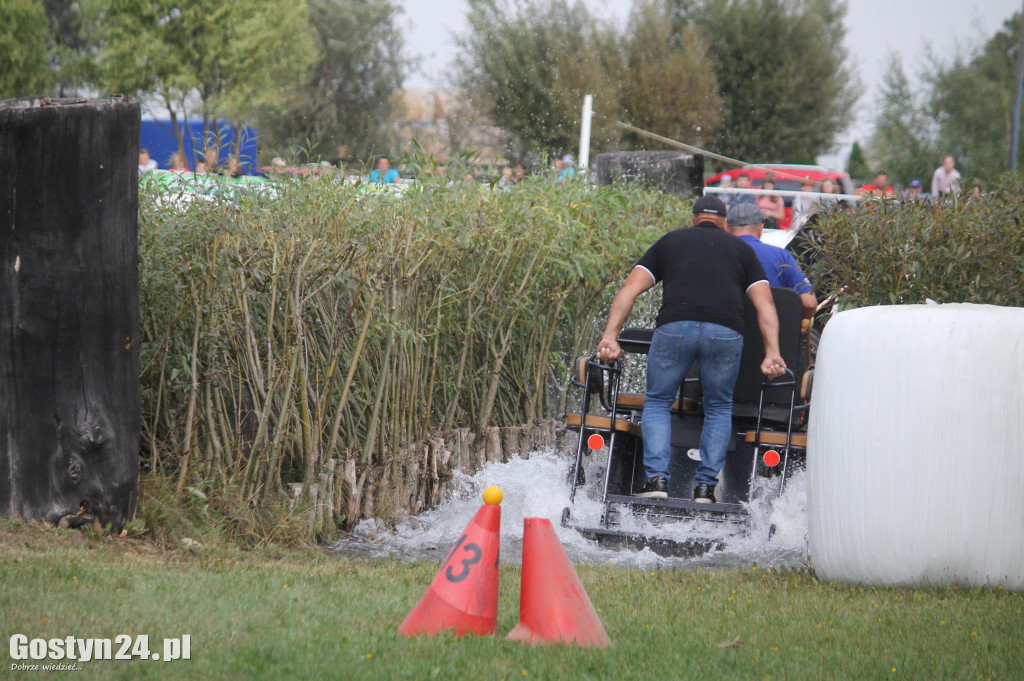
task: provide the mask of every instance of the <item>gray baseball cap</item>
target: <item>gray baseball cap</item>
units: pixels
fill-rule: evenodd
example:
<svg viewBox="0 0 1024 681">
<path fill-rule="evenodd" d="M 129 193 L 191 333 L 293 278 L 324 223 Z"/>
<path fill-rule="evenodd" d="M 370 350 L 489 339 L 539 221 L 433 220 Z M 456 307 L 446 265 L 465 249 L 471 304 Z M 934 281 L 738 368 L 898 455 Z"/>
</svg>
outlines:
<svg viewBox="0 0 1024 681">
<path fill-rule="evenodd" d="M 727 216 L 727 224 L 731 226 L 760 225 L 764 220 L 762 210 L 754 204 L 747 202 L 734 204 L 729 210 Z"/>
</svg>

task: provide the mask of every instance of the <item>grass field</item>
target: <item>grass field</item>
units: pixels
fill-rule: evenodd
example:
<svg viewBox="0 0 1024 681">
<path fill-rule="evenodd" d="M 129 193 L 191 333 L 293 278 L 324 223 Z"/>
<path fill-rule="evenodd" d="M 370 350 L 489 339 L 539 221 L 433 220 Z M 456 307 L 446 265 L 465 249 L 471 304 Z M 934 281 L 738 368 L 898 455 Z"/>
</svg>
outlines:
<svg viewBox="0 0 1024 681">
<path fill-rule="evenodd" d="M 46 529 L 2 519 L 0 525 L 0 636 L 6 647 L 14 633 L 33 638 L 112 638 L 119 634 L 147 634 L 155 652 L 163 639 L 191 635 L 190 661 L 95 661 L 78 664 L 77 679 L 551 679 L 922 679 L 1020 679 L 1024 673 L 1024 594 L 999 590 L 860 588 L 823 583 L 806 574 L 759 569 L 638 571 L 602 566 L 578 566 L 578 572 L 614 644 L 605 651 L 557 645 L 525 646 L 503 640 L 518 618 L 519 568 L 501 566 L 498 637 L 407 639 L 396 635 L 398 625 L 420 597 L 436 571 L 436 564 L 348 560 L 320 552 L 265 548 L 254 552 L 226 547 L 187 550 L 149 540 L 102 537 L 87 532 Z M 1 678 L 23 678 L 32 672 L 14 670 L 7 648 Z"/>
</svg>

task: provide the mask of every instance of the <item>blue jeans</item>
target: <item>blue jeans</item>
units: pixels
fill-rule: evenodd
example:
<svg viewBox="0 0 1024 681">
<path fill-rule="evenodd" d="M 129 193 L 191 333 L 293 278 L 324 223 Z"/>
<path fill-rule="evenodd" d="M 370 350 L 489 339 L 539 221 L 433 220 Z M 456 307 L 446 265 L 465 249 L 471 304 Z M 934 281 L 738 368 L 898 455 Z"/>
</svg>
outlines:
<svg viewBox="0 0 1024 681">
<path fill-rule="evenodd" d="M 696 485 L 716 485 L 718 474 L 724 464 L 732 429 L 732 401 L 743 343 L 743 336 L 735 330 L 714 323 L 685 321 L 666 324 L 655 330 L 650 348 L 647 367 L 647 389 L 642 418 L 644 446 L 644 462 L 648 479 L 658 476 L 667 479 L 671 453 L 671 406 L 693 361 L 700 365 L 705 417 L 700 442 L 701 461 L 694 479 Z"/>
</svg>

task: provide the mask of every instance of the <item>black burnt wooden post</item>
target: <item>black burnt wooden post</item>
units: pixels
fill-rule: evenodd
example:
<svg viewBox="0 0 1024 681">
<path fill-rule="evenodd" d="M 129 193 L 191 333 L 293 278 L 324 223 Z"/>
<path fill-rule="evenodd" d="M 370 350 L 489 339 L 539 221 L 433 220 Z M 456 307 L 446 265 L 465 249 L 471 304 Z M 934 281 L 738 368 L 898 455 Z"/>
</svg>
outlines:
<svg viewBox="0 0 1024 681">
<path fill-rule="evenodd" d="M 643 182 L 654 186 L 666 193 L 681 196 L 703 193 L 704 158 L 703 154 L 689 154 L 672 151 L 629 151 L 605 153 L 597 156 L 594 165 L 598 185 L 603 186 L 622 180 Z"/>
<path fill-rule="evenodd" d="M 140 129 L 140 106 L 115 97 L 109 100 L 54 100 L 33 98 L 0 102 L 0 251 L 2 274 L 0 301 L 0 513 L 75 526 L 93 518 L 118 529 L 134 516 L 137 498 L 140 410 L 138 334 L 137 159 Z"/>
</svg>

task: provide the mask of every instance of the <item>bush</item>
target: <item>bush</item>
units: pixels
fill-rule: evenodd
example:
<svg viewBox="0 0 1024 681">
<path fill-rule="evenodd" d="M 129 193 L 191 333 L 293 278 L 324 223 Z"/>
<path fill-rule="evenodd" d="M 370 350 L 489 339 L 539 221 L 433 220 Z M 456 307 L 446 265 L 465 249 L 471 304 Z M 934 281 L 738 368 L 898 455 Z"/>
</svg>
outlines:
<svg viewBox="0 0 1024 681">
<path fill-rule="evenodd" d="M 247 527 L 234 529 L 242 536 L 252 535 L 252 509 L 308 507 L 327 509 L 309 514 L 308 532 L 330 537 L 337 523 L 371 513 L 384 516 L 414 504 L 420 474 L 412 455 L 421 442 L 453 428 L 522 425 L 563 412 L 566 359 L 595 345 L 611 297 L 631 265 L 657 236 L 689 219 L 682 201 L 634 188 L 589 189 L 583 181 L 559 185 L 529 179 L 508 193 L 475 186 L 420 185 L 403 196 L 365 193 L 364 188 L 323 180 L 282 182 L 273 193 L 232 193 L 230 200 L 182 202 L 173 189 L 144 186 L 140 198 L 140 256 L 144 469 L 176 480 L 176 491 L 201 490 L 211 509 Z M 376 489 L 372 503 L 347 504 L 354 490 Z M 342 469 L 356 474 L 342 489 Z"/>
<path fill-rule="evenodd" d="M 811 238 L 811 260 L 806 269 L 820 297 L 837 296 L 844 308 L 878 305 L 923 303 L 927 298 L 942 303 L 965 302 L 1024 307 L 1024 184 L 1020 177 L 1006 176 L 993 192 L 981 198 L 929 203 L 889 202 L 863 202 L 855 213 L 834 215 L 825 219 Z"/>
</svg>

